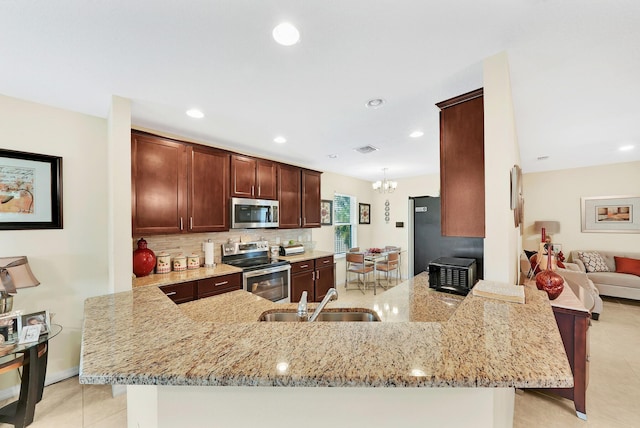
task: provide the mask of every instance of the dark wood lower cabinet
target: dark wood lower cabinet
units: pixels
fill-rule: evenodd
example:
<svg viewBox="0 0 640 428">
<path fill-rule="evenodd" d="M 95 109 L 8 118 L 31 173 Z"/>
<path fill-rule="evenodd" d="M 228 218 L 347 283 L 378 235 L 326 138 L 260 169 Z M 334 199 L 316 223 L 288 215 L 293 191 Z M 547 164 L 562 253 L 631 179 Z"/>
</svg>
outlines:
<svg viewBox="0 0 640 428">
<path fill-rule="evenodd" d="M 290 298 L 291 302 L 299 302 L 303 292 L 307 291 L 307 300 L 318 302 L 322 300 L 330 288 L 334 287 L 335 280 L 333 256 L 329 256 L 293 263 L 291 265 L 291 294 Z"/>
<path fill-rule="evenodd" d="M 240 289 L 242 288 L 242 273 L 231 274 L 175 284 L 167 285 L 158 287 L 175 303 L 179 304 L 188 302 L 199 299 L 213 296 Z"/>
<path fill-rule="evenodd" d="M 168 285 L 159 287 L 169 298 L 177 304 L 183 303 L 191 301 L 195 299 L 195 293 L 197 281 L 191 281 L 187 282 Z"/>
<path fill-rule="evenodd" d="M 590 322 L 590 316 L 588 312 L 573 310 L 565 308 L 553 306 L 552 302 L 553 310 L 571 368 L 574 378 L 574 388 L 564 388 L 550 389 L 555 393 L 574 402 L 575 407 L 578 417 L 586 420 L 586 390 L 588 385 L 589 369 L 589 334 L 588 330 Z"/>
<path fill-rule="evenodd" d="M 197 299 L 209 297 L 225 293 L 231 291 L 242 289 L 242 273 L 235 273 L 233 274 L 226 275 L 210 278 L 203 279 L 197 281 L 197 295 L 196 293 Z"/>
</svg>

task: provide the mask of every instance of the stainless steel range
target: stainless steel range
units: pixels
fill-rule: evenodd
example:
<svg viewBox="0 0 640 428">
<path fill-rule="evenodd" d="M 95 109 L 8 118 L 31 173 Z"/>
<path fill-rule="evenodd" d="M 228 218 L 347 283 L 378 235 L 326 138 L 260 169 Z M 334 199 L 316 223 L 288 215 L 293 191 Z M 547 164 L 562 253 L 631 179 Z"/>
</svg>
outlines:
<svg viewBox="0 0 640 428">
<path fill-rule="evenodd" d="M 233 243 L 222 244 L 222 262 L 243 269 L 243 289 L 273 302 L 284 303 L 290 302 L 290 265 L 288 261 L 270 260 L 269 255 L 269 241 L 254 241 L 256 242 Z"/>
</svg>

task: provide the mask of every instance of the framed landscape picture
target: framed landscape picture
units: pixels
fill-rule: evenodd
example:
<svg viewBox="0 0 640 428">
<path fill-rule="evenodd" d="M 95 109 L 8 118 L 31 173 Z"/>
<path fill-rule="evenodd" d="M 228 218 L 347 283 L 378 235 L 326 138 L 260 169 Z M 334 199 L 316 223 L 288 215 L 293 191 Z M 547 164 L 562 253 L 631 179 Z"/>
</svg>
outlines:
<svg viewBox="0 0 640 428">
<path fill-rule="evenodd" d="M 585 197 L 581 198 L 582 232 L 628 233 L 640 233 L 640 196 L 604 196 L 602 197 Z"/>
<path fill-rule="evenodd" d="M 370 204 L 360 203 L 359 204 L 359 224 L 370 224 Z"/>
<path fill-rule="evenodd" d="M 321 200 L 321 206 L 320 204 L 321 212 L 321 225 L 333 225 L 333 201 L 329 200 Z"/>
<path fill-rule="evenodd" d="M 41 229 L 62 229 L 62 158 L 53 156 L 0 149 L 0 230 Z"/>
</svg>

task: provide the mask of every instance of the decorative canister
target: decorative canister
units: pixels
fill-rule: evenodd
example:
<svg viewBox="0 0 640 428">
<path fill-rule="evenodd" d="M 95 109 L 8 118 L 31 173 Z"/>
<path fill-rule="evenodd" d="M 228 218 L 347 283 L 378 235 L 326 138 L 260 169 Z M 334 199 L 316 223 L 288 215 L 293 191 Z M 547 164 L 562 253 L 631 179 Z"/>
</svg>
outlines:
<svg viewBox="0 0 640 428">
<path fill-rule="evenodd" d="M 133 271 L 136 277 L 141 277 L 150 274 L 153 270 L 156 264 L 156 257 L 153 251 L 147 248 L 147 241 L 142 238 L 137 241 L 137 249 L 133 253 Z"/>
<path fill-rule="evenodd" d="M 170 256 L 168 253 L 162 252 L 157 255 L 156 269 L 156 273 L 169 273 L 171 270 L 171 263 Z"/>
<path fill-rule="evenodd" d="M 192 254 L 187 257 L 187 269 L 198 269 L 200 266 L 200 260 L 199 255 L 195 254 Z"/>
<path fill-rule="evenodd" d="M 273 258 L 277 258 L 279 254 L 279 246 L 277 245 L 273 245 L 270 247 L 271 257 Z"/>
<path fill-rule="evenodd" d="M 173 263 L 173 270 L 176 271 L 183 271 L 187 269 L 187 260 L 186 258 L 183 254 L 179 254 L 174 258 Z"/>
</svg>

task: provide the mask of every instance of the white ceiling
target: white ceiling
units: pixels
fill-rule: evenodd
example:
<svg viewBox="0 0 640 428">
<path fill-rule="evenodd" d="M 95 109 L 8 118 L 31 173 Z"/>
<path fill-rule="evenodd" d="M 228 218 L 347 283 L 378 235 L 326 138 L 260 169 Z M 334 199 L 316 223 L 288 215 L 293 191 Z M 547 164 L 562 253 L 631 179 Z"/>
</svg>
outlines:
<svg viewBox="0 0 640 428">
<path fill-rule="evenodd" d="M 312 168 L 371 180 L 380 179 L 384 167 L 390 179 L 438 172 L 439 124 L 435 103 L 482 86 L 482 59 L 503 51 L 508 52 L 518 138 L 524 172 L 529 172 L 640 160 L 640 0 L 288 0 L 212 0 L 208 1 L 130 0 L 4 0 L 0 2 L 0 93 L 106 118 L 113 94 L 132 99 L 132 124 L 185 136 L 218 146 Z M 270 36 L 274 26 L 284 20 L 294 23 L 300 30 L 301 42 L 291 47 L 278 46 Z M 370 98 L 385 98 L 385 107 L 376 110 L 364 108 Z M 198 107 L 207 115 L 198 121 L 183 114 L 190 107 Z M 352 149 L 369 144 L 381 149 L 365 156 Z M 617 150 L 622 144 L 635 144 L 635 149 L 624 153 Z M 413 140 L 407 135 L 418 128 L 426 135 Z M 272 141 L 277 134 L 289 140 L 280 146 Z"/>
</svg>

